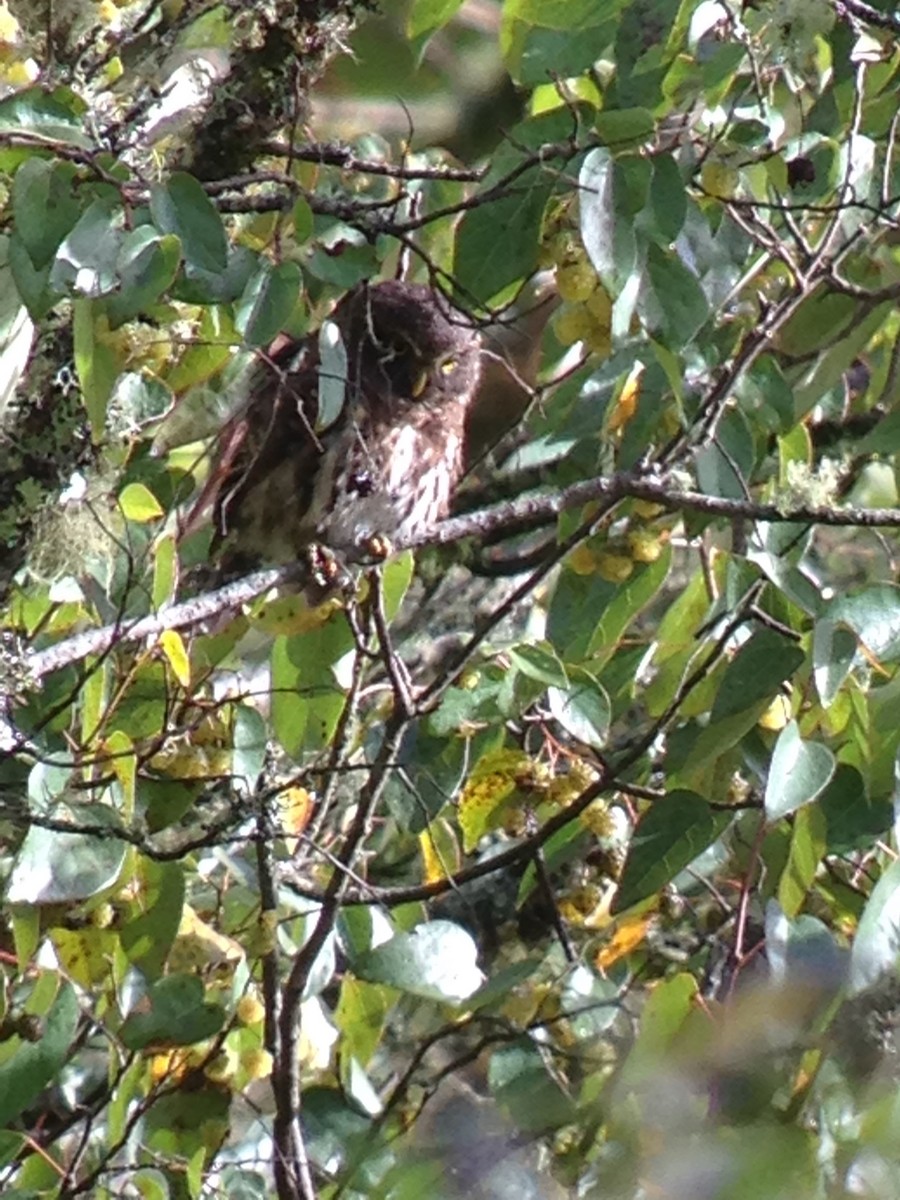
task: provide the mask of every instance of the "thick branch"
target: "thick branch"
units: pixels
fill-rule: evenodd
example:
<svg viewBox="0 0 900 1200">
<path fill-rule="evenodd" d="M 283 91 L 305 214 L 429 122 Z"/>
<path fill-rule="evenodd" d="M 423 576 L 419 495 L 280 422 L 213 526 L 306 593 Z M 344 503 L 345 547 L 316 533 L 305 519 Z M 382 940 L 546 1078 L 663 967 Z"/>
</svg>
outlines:
<svg viewBox="0 0 900 1200">
<path fill-rule="evenodd" d="M 480 511 L 446 520 L 423 538 L 394 545 L 397 550 L 424 544 L 447 545 L 469 538 L 497 537 L 537 529 L 550 523 L 564 511 L 598 500 L 607 504 L 630 497 L 652 501 L 671 511 L 695 511 L 712 517 L 844 527 L 900 527 L 900 509 L 806 506 L 785 507 L 774 503 L 765 504 L 707 496 L 697 492 L 677 489 L 671 482 L 634 473 L 621 473 L 608 477 L 596 477 L 554 492 L 527 495 Z M 132 644 L 159 636 L 164 630 L 186 628 L 241 606 L 274 587 L 286 584 L 301 587 L 310 577 L 305 562 L 257 572 L 227 586 L 194 599 L 162 608 L 159 613 L 131 622 L 123 622 L 83 632 L 52 647 L 26 656 L 25 667 L 34 680 L 119 644 Z"/>
</svg>

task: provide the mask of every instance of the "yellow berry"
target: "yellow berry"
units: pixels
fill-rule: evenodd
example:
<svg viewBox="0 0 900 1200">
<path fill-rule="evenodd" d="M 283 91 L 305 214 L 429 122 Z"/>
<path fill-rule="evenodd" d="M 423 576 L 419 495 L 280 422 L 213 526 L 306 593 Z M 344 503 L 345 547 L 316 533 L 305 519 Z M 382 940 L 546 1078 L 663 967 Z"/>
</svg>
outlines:
<svg viewBox="0 0 900 1200">
<path fill-rule="evenodd" d="M 656 503 L 640 499 L 636 499 L 633 503 L 633 511 L 636 516 L 647 520 L 652 519 L 662 514 L 665 510 L 664 506 Z"/>
<path fill-rule="evenodd" d="M 17 19 L 9 11 L 6 3 L 0 3 L 0 45 L 8 47 L 14 45 L 18 40 L 20 28 Z"/>
<path fill-rule="evenodd" d="M 268 1078 L 272 1074 L 273 1062 L 272 1056 L 267 1050 L 256 1048 L 244 1052 L 241 1057 L 241 1065 L 249 1080 Z"/>
<path fill-rule="evenodd" d="M 791 719 L 791 706 L 789 698 L 785 695 L 780 693 L 772 701 L 758 720 L 758 725 L 764 729 L 777 732 L 783 729 Z"/>
<path fill-rule="evenodd" d="M 597 555 L 590 545 L 582 543 L 569 554 L 567 561 L 568 568 L 580 576 L 589 576 L 595 574 L 597 570 Z"/>
<path fill-rule="evenodd" d="M 614 832 L 615 826 L 608 806 L 603 800 L 599 799 L 592 802 L 581 814 L 581 822 L 597 837 L 608 837 Z"/>
<path fill-rule="evenodd" d="M 621 554 L 607 553 L 598 556 L 596 565 L 597 573 L 608 582 L 621 583 L 628 579 L 634 570 L 634 561 L 629 557 Z"/>
<path fill-rule="evenodd" d="M 591 353 L 603 358 L 609 357 L 612 351 L 612 344 L 610 334 L 608 329 L 601 326 L 595 326 L 584 340 L 587 348 Z"/>
<path fill-rule="evenodd" d="M 597 285 L 586 300 L 585 307 L 598 324 L 607 328 L 611 325 L 612 309 L 612 300 L 602 285 Z"/>
<path fill-rule="evenodd" d="M 551 237 L 549 244 L 553 262 L 559 265 L 575 261 L 579 256 L 583 257 L 584 253 L 583 248 L 577 240 L 572 232 L 568 230 L 560 230 Z"/>
<path fill-rule="evenodd" d="M 121 20 L 116 3 L 112 0 L 99 0 L 97 7 L 97 18 L 102 24 L 109 25 L 118 24 Z"/>
<path fill-rule="evenodd" d="M 93 909 L 90 915 L 92 925 L 96 928 L 101 929 L 106 929 L 111 926 L 115 918 L 115 911 L 112 904 L 108 902 L 103 902 Z"/>
<path fill-rule="evenodd" d="M 628 534 L 627 540 L 629 551 L 633 560 L 643 563 L 651 563 L 657 561 L 662 552 L 663 542 L 659 535 L 648 530 L 635 530 Z"/>
<path fill-rule="evenodd" d="M 593 268 L 586 258 L 557 265 L 555 276 L 557 288 L 560 296 L 565 302 L 581 303 L 588 300 L 597 287 L 597 278 Z"/>
<path fill-rule="evenodd" d="M 211 1081 L 217 1083 L 228 1083 L 236 1074 L 239 1064 L 237 1052 L 230 1047 L 224 1047 L 204 1068 L 204 1075 Z"/>
<path fill-rule="evenodd" d="M 726 166 L 722 163 L 707 160 L 701 168 L 700 177 L 701 186 L 707 194 L 720 198 L 725 198 L 733 195 L 738 182 L 738 174 L 734 169 Z"/>
<path fill-rule="evenodd" d="M 554 317 L 553 322 L 554 331 L 560 343 L 565 346 L 572 345 L 589 337 L 594 330 L 594 322 L 584 306 L 580 305 L 576 307 L 563 306 Z"/>
<path fill-rule="evenodd" d="M 3 69 L 2 76 L 5 83 L 16 88 L 30 86 L 38 77 L 41 71 L 33 58 L 22 60 L 17 60 L 11 63 Z"/>
<path fill-rule="evenodd" d="M 239 1022 L 245 1025 L 256 1025 L 265 1018 L 265 1007 L 255 994 L 248 994 L 242 996 L 236 1006 L 236 1016 Z"/>
</svg>

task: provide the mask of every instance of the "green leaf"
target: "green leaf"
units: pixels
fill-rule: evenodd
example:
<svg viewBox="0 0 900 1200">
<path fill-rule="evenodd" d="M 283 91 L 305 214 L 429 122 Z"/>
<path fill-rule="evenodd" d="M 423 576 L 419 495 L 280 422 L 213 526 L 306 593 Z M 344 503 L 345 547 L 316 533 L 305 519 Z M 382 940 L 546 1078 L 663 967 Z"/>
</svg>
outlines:
<svg viewBox="0 0 900 1200">
<path fill-rule="evenodd" d="M 598 7 L 596 0 L 506 0 L 503 7 L 503 19 L 517 19 L 531 25 L 574 32 L 589 28 L 597 23 Z M 615 2 L 609 7 L 620 10 L 621 4 Z"/>
<path fill-rule="evenodd" d="M 850 630 L 827 618 L 816 621 L 814 628 L 812 653 L 814 682 L 822 705 L 826 708 L 831 705 L 851 670 L 857 653 L 857 638 Z"/>
<path fill-rule="evenodd" d="M 449 22 L 462 5 L 463 0 L 414 0 L 407 13 L 406 28 L 407 36 L 412 40 L 424 34 L 430 34 Z"/>
<path fill-rule="evenodd" d="M 643 108 L 628 108 L 630 109 L 602 111 L 597 115 L 595 126 L 601 142 L 616 149 L 624 147 L 633 142 L 643 143 L 654 131 L 655 123 L 652 113 Z"/>
<path fill-rule="evenodd" d="M 345 703 L 344 690 L 338 686 L 333 669 L 339 658 L 353 646 L 352 637 L 345 621 L 339 618 L 331 618 L 322 628 L 298 635 L 276 638 L 272 653 L 272 722 L 275 733 L 288 755 L 297 755 L 304 749 L 319 749 L 329 744 Z"/>
<path fill-rule="evenodd" d="M 222 305 L 232 303 L 240 297 L 257 268 L 260 260 L 259 255 L 246 246 L 229 247 L 225 269 L 221 271 L 206 270 L 190 262 L 186 262 L 184 273 L 177 277 L 170 290 L 173 298 L 188 303 L 207 305 Z"/>
<path fill-rule="evenodd" d="M 265 764 L 268 748 L 266 724 L 261 714 L 254 708 L 245 703 L 235 707 L 234 724 L 232 773 L 235 785 L 244 789 L 248 795 L 252 794 Z"/>
<path fill-rule="evenodd" d="M 50 141 L 57 141 L 84 149 L 92 149 L 91 142 L 83 129 L 83 116 L 88 106 L 75 93 L 63 87 L 49 93 L 42 85 L 18 91 L 0 102 L 0 130 L 16 133 L 30 132 Z"/>
<path fill-rule="evenodd" d="M 410 994 L 441 1002 L 460 1003 L 476 992 L 483 982 L 483 977 L 476 965 L 478 949 L 470 934 L 459 926 L 443 919 L 419 924 L 411 933 L 400 933 L 353 962 L 353 969 L 360 978 L 376 983 L 388 984 Z"/>
<path fill-rule="evenodd" d="M 342 1048 L 364 1066 L 369 1062 L 379 1045 L 386 1018 L 392 1003 L 392 993 L 383 986 L 361 980 L 346 972 L 342 978 L 340 994 L 335 1016 L 335 1023 L 342 1032 Z"/>
<path fill-rule="evenodd" d="M 117 261 L 117 269 L 120 289 L 106 300 L 106 309 L 113 328 L 155 305 L 162 295 L 172 284 L 176 276 L 180 260 L 181 249 L 179 239 L 173 235 L 158 236 L 150 226 L 142 226 L 126 234 Z"/>
<path fill-rule="evenodd" d="M 96 297 L 109 293 L 118 285 L 117 263 L 124 236 L 122 228 L 123 212 L 117 197 L 107 197 L 93 201 L 81 216 L 58 248 L 50 273 L 50 285 L 59 292 L 69 291 L 83 296 Z"/>
<path fill-rule="evenodd" d="M 879 981 L 886 974 L 895 972 L 900 951 L 900 861 L 894 861 L 884 872 L 869 897 L 858 925 L 851 950 L 848 979 L 849 993 L 854 994 Z"/>
<path fill-rule="evenodd" d="M 603 748 L 608 735 L 611 716 L 609 698 L 598 682 L 585 673 L 572 671 L 572 681 L 564 688 L 552 687 L 548 690 L 548 703 L 551 714 L 572 737 L 590 747 L 597 749 Z"/>
<path fill-rule="evenodd" d="M 116 814 L 103 804 L 89 805 L 71 809 L 80 824 L 96 826 L 97 834 L 59 832 L 34 826 L 29 829 L 16 856 L 6 892 L 7 901 L 16 904 L 58 904 L 88 899 L 114 884 L 125 862 L 126 844 L 114 836 L 106 836 L 116 827 Z"/>
<path fill-rule="evenodd" d="M 793 824 L 789 857 L 778 884 L 778 900 L 785 915 L 792 918 L 798 915 L 804 904 L 826 850 L 826 818 L 817 805 L 804 808 L 799 811 Z"/>
<path fill-rule="evenodd" d="M 110 347 L 97 339 L 95 335 L 95 319 L 98 314 L 97 302 L 86 298 L 74 300 L 73 311 L 74 355 L 76 368 L 91 426 L 92 439 L 96 444 L 101 441 L 105 431 L 107 407 L 119 370 L 119 363 Z"/>
<path fill-rule="evenodd" d="M 638 295 L 638 311 L 649 331 L 671 349 L 680 350 L 693 340 L 709 316 L 709 303 L 696 277 L 674 254 L 652 243 L 647 247 L 646 268 L 646 285 Z"/>
<path fill-rule="evenodd" d="M 615 28 L 615 13 L 607 5 L 602 12 L 595 11 L 593 25 L 577 30 L 571 28 L 551 29 L 535 25 L 504 13 L 500 41 L 504 63 L 512 79 L 519 85 L 535 87 L 548 82 L 548 63 L 552 63 L 554 72 L 562 76 L 576 76 L 587 70 L 600 58 L 612 39 Z"/>
<path fill-rule="evenodd" d="M 624 1065 L 621 1084 L 625 1090 L 658 1078 L 660 1063 L 667 1061 L 667 1054 L 675 1036 L 695 1008 L 698 984 L 692 975 L 684 972 L 661 981 L 650 992 L 642 1011 L 638 1034 Z"/>
<path fill-rule="evenodd" d="M 777 342 L 779 350 L 791 357 L 798 358 L 832 345 L 853 328 L 859 317 L 862 306 L 860 301 L 843 293 L 829 292 L 824 284 L 814 290 L 799 306 L 779 332 Z"/>
<path fill-rule="evenodd" d="M 782 731 L 776 743 L 770 764 L 764 803 L 768 821 L 778 820 L 814 800 L 827 785 L 835 771 L 835 755 L 823 744 L 805 741 L 801 738 L 796 721 L 791 721 Z"/>
<path fill-rule="evenodd" d="M 153 1043 L 164 1045 L 189 1045 L 212 1036 L 222 1029 L 226 1015 L 225 1010 L 220 1004 L 206 1000 L 203 984 L 196 976 L 175 972 L 164 977 L 152 985 L 145 999 L 151 1011 L 132 1011 L 122 1025 L 119 1035 L 123 1044 L 130 1050 L 139 1050 Z"/>
<path fill-rule="evenodd" d="M 179 928 L 183 909 L 185 890 L 184 870 L 180 863 L 158 863 L 142 858 L 140 862 L 139 875 L 140 886 L 139 899 L 130 903 L 121 925 L 120 941 L 128 960 L 150 980 L 157 978 L 161 973 Z"/>
<path fill-rule="evenodd" d="M 734 815 L 726 811 L 714 811 L 703 798 L 690 791 L 678 790 L 655 802 L 641 818 L 633 833 L 611 911 L 621 912 L 656 894 L 684 868 L 712 845 L 727 827 Z"/>
<path fill-rule="evenodd" d="M 49 1010 L 36 1012 L 40 1036 L 34 1041 L 22 1041 L 11 1055 L 0 1064 L 0 1126 L 7 1126 L 36 1098 L 50 1082 L 56 1079 L 68 1056 L 77 1028 L 80 1012 L 77 996 L 72 985 L 56 976 L 57 987 Z M 50 978 L 52 973 L 46 972 L 43 978 Z"/>
<path fill-rule="evenodd" d="M 302 245 L 309 240 L 313 233 L 314 227 L 314 216 L 308 201 L 301 197 L 295 203 L 292 213 L 292 218 L 294 229 L 294 236 L 298 245 Z"/>
<path fill-rule="evenodd" d="M 12 206 L 15 231 L 27 251 L 33 265 L 38 271 L 50 265 L 63 239 L 75 225 L 82 210 L 74 191 L 76 169 L 73 163 L 33 158 L 25 161 L 15 173 L 12 188 Z"/>
<path fill-rule="evenodd" d="M 27 249 L 15 231 L 9 236 L 8 247 L 8 265 L 18 293 L 33 320 L 38 321 L 51 309 L 58 298 L 58 294 L 49 284 L 50 268 L 35 269 Z"/>
<path fill-rule="evenodd" d="M 553 687 L 564 688 L 568 687 L 568 679 L 564 666 L 548 643 L 521 643 L 506 650 L 512 664 L 527 677 Z"/>
<path fill-rule="evenodd" d="M 150 209 L 154 221 L 160 232 L 176 235 L 180 238 L 186 264 L 204 271 L 219 273 L 225 271 L 227 264 L 227 241 L 221 218 L 198 180 L 185 172 L 174 172 L 166 184 L 158 184 L 151 190 Z"/>
<path fill-rule="evenodd" d="M 549 1068 L 545 1055 L 535 1041 L 524 1037 L 494 1051 L 491 1055 L 488 1076 L 491 1093 L 520 1130 L 547 1131 L 569 1123 L 576 1114 L 576 1106 L 571 1096 L 567 1095 Z"/>
<path fill-rule="evenodd" d="M 831 780 L 819 798 L 816 807 L 821 810 L 826 819 L 828 852 L 837 855 L 844 855 L 856 850 L 870 847 L 890 830 L 894 817 L 892 804 L 886 799 L 872 799 L 867 793 L 865 781 L 857 768 L 845 763 L 839 763 Z"/>
<path fill-rule="evenodd" d="M 675 241 L 683 227 L 687 210 L 687 198 L 685 184 L 678 165 L 671 154 L 660 154 L 653 157 L 653 169 L 649 192 L 647 208 L 640 214 L 643 227 L 664 246 Z"/>
<path fill-rule="evenodd" d="M 900 589 L 891 585 L 881 585 L 866 588 L 852 595 L 840 596 L 829 605 L 826 616 L 835 624 L 844 623 L 854 631 L 868 654 L 883 662 L 892 662 L 900 659 Z"/>
<path fill-rule="evenodd" d="M 672 550 L 668 545 L 655 562 L 638 567 L 624 583 L 611 585 L 611 596 L 608 604 L 601 610 L 595 609 L 585 615 L 595 623 L 588 653 L 589 660 L 588 665 L 593 671 L 611 658 L 627 628 L 653 600 L 668 577 L 672 562 Z"/>
<path fill-rule="evenodd" d="M 725 412 L 719 424 L 719 429 L 715 442 L 703 447 L 696 454 L 696 468 L 699 487 L 705 494 L 734 499 L 744 499 L 747 493 L 749 479 L 755 463 L 755 445 L 753 431 L 742 414 L 736 411 Z"/>
<path fill-rule="evenodd" d="M 713 724 L 747 710 L 764 700 L 771 700 L 778 692 L 781 684 L 792 676 L 804 662 L 805 657 L 799 645 L 770 629 L 764 628 L 755 633 L 741 647 L 728 664 L 714 703 L 710 719 Z"/>
<path fill-rule="evenodd" d="M 528 276 L 536 267 L 539 234 L 547 201 L 553 189 L 553 181 L 538 164 L 522 172 L 509 187 L 509 193 L 467 210 L 457 229 L 453 269 L 458 289 L 463 299 L 487 302 L 511 284 Z M 508 144 L 496 153 L 491 169 L 480 187 L 480 192 L 490 192 L 506 174 L 520 165 L 524 156 L 546 143 L 572 136 L 572 116 L 556 111 L 526 120 L 512 129 Z M 515 230 L 515 237 L 498 236 L 498 230 Z"/>
<path fill-rule="evenodd" d="M 237 305 L 234 323 L 248 346 L 267 346 L 281 330 L 293 311 L 302 282 L 302 276 L 299 266 L 291 261 L 273 266 L 266 262 L 262 262 L 256 274 L 249 280 Z"/>
<path fill-rule="evenodd" d="M 619 220 L 615 202 L 615 186 L 616 164 L 612 153 L 607 147 L 598 147 L 588 153 L 580 169 L 578 183 L 580 227 L 582 240 L 590 260 L 607 291 L 615 296 L 636 261 L 636 246 L 633 224 Z"/>
</svg>

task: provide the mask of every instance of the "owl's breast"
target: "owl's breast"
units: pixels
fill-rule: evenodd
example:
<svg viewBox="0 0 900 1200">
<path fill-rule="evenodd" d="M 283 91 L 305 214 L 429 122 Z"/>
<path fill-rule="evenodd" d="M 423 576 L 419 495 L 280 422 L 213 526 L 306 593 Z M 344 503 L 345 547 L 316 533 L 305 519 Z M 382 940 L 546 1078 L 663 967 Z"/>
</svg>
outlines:
<svg viewBox="0 0 900 1200">
<path fill-rule="evenodd" d="M 322 486 L 330 479 L 334 485 L 327 497 L 317 485 L 313 506 L 316 513 L 317 537 L 326 545 L 339 549 L 357 548 L 378 536 L 404 540 L 420 536 L 447 514 L 452 494 L 461 472 L 462 442 L 460 434 L 445 428 L 436 432 L 409 422 L 365 429 L 356 424 L 327 447 L 319 476 Z"/>
</svg>

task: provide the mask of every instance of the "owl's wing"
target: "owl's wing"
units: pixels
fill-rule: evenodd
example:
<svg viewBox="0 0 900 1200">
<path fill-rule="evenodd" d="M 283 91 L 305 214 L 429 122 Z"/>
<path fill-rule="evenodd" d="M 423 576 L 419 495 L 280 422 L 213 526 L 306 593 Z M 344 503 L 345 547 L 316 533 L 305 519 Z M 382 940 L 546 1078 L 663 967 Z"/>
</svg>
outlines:
<svg viewBox="0 0 900 1200">
<path fill-rule="evenodd" d="M 287 471 L 298 484 L 283 497 L 283 515 L 301 518 L 306 490 L 303 481 L 312 479 L 322 448 L 315 432 L 318 398 L 318 368 L 308 342 L 284 341 L 260 361 L 249 377 L 247 397 L 216 437 L 209 475 L 184 524 L 182 534 L 198 529 L 211 509 L 213 514 L 213 548 L 246 523 L 244 510 L 247 495 L 269 492 L 265 481 L 284 481 Z"/>
</svg>

